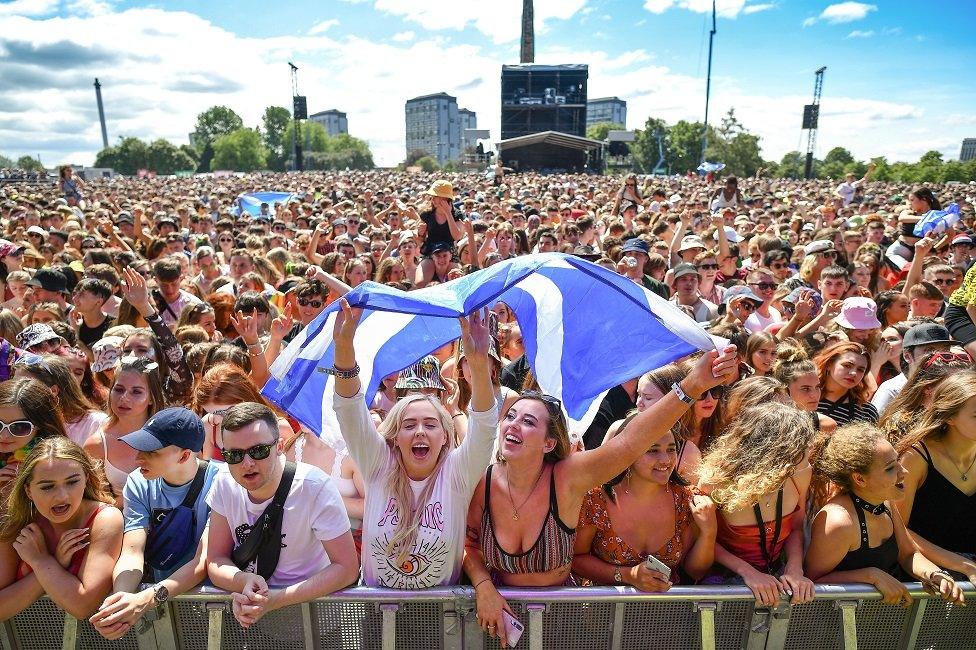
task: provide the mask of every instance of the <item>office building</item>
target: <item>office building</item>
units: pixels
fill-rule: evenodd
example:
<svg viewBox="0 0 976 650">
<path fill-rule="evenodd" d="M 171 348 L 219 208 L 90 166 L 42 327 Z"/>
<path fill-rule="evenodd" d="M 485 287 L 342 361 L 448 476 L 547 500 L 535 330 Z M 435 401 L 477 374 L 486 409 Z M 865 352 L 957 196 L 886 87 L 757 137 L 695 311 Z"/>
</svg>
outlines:
<svg viewBox="0 0 976 650">
<path fill-rule="evenodd" d="M 976 159 L 976 138 L 965 138 L 962 143 L 959 161 L 963 161 L 963 162 Z"/>
<path fill-rule="evenodd" d="M 335 109 L 322 111 L 309 116 L 310 120 L 322 125 L 330 136 L 335 136 L 341 134 L 348 134 L 348 125 L 346 113 Z"/>
<path fill-rule="evenodd" d="M 588 127 L 594 124 L 605 122 L 619 124 L 626 127 L 626 118 L 627 106 L 626 101 L 620 99 L 616 97 L 607 97 L 605 98 L 592 99 L 587 102 L 587 113 L 586 122 Z"/>
<path fill-rule="evenodd" d="M 414 151 L 422 151 L 434 158 L 439 165 L 459 160 L 461 152 L 461 122 L 456 98 L 442 92 L 422 96 L 407 100 L 405 104 L 406 150 L 408 155 Z"/>
<path fill-rule="evenodd" d="M 502 65 L 501 88 L 501 134 L 503 140 L 553 130 L 584 138 L 586 129 L 586 113 L 588 66 L 584 64 L 550 65 L 534 64 Z"/>
<path fill-rule="evenodd" d="M 466 130 L 473 129 L 477 129 L 477 123 L 476 112 L 463 108 L 458 110 L 460 134 L 461 146 L 461 152 L 463 153 L 476 146 L 476 141 L 468 139 L 465 134 Z"/>
</svg>

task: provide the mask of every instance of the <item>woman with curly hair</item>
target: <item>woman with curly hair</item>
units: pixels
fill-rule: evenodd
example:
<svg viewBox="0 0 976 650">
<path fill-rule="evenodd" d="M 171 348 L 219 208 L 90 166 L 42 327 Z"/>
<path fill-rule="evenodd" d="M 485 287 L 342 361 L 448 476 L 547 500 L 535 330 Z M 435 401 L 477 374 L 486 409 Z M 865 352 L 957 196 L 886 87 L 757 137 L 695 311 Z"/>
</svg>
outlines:
<svg viewBox="0 0 976 650">
<path fill-rule="evenodd" d="M 753 593 L 759 606 L 775 606 L 783 593 L 792 595 L 791 602 L 795 604 L 812 601 L 814 594 L 813 583 L 803 576 L 803 532 L 806 498 L 812 471 L 807 460 L 807 450 L 814 433 L 810 418 L 795 407 L 773 402 L 746 409 L 714 443 L 703 459 L 700 471 L 702 492 L 710 496 L 719 508 L 715 560 L 726 570 L 723 577 L 737 576 Z"/>
<path fill-rule="evenodd" d="M 794 339 L 788 339 L 777 345 L 777 359 L 773 367 L 772 376 L 785 385 L 789 396 L 795 405 L 802 411 L 810 413 L 815 430 L 830 433 L 837 429 L 837 422 L 832 419 L 817 412 L 822 392 L 820 377 L 817 367 L 809 358 L 806 351 L 800 343 Z"/>
<path fill-rule="evenodd" d="M 869 400 L 873 390 L 869 383 L 870 354 L 862 344 L 853 342 L 838 342 L 829 346 L 819 353 L 814 359 L 823 392 L 816 411 L 831 418 L 841 425 L 857 421 L 878 422 L 878 412 Z"/>
<path fill-rule="evenodd" d="M 893 446 L 876 427 L 865 423 L 856 423 L 841 428 L 831 436 L 822 433 L 815 442 L 812 457 L 815 473 L 841 491 L 826 503 L 813 519 L 810 545 L 805 560 L 806 574 L 816 582 L 834 584 L 857 583 L 872 584 L 882 595 L 885 603 L 908 606 L 912 598 L 902 581 L 909 576 L 919 578 L 947 601 L 964 603 L 962 591 L 953 578 L 923 555 L 912 540 L 898 511 L 890 504 L 903 496 L 906 473 Z"/>
<path fill-rule="evenodd" d="M 966 575 L 971 582 L 976 580 L 976 563 L 972 559 L 976 553 L 976 371 L 969 370 L 950 374 L 933 393 L 931 402 L 918 423 L 897 446 L 907 473 L 903 498 L 895 504 L 922 552 L 934 562 L 948 569 Z"/>
</svg>

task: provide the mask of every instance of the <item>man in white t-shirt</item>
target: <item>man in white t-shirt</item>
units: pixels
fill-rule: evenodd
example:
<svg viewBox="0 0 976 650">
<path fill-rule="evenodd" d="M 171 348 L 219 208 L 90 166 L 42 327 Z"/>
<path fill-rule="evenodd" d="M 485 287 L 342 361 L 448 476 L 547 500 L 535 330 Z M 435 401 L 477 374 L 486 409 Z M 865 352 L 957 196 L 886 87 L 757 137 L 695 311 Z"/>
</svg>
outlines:
<svg viewBox="0 0 976 650">
<path fill-rule="evenodd" d="M 223 456 L 227 465 L 216 475 L 208 500 L 212 510 L 208 543 L 208 574 L 214 585 L 232 593 L 233 615 L 243 627 L 248 628 L 270 611 L 326 595 L 353 583 L 359 575 L 359 562 L 350 529 L 349 519 L 338 490 L 330 477 L 314 466 L 298 462 L 283 509 L 279 558 L 273 571 L 256 560 L 241 569 L 232 560 L 232 550 L 244 542 L 272 502 L 284 472 L 283 441 L 279 438 L 277 419 L 270 407 L 245 401 L 230 408 L 223 418 Z"/>
<path fill-rule="evenodd" d="M 845 181 L 836 188 L 835 194 L 842 199 L 845 207 L 851 203 L 856 193 L 857 188 L 866 181 L 876 166 L 871 162 L 865 175 L 860 180 L 855 180 L 855 174 L 851 173 L 846 174 Z"/>
<path fill-rule="evenodd" d="M 185 307 L 202 302 L 199 298 L 181 288 L 184 275 L 182 267 L 178 260 L 168 257 L 155 262 L 153 270 L 158 290 L 154 290 L 152 295 L 159 313 L 166 325 L 171 328 L 175 328 L 181 313 Z"/>
</svg>

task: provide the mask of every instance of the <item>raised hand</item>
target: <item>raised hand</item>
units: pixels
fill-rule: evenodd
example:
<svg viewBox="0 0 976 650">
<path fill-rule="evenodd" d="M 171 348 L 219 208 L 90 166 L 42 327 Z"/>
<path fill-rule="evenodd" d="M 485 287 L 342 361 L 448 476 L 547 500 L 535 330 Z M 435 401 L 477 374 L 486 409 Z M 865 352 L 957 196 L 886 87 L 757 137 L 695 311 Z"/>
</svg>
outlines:
<svg viewBox="0 0 976 650">
<path fill-rule="evenodd" d="M 334 328 L 334 339 L 337 345 L 341 344 L 352 349 L 355 333 L 361 319 L 363 310 L 360 308 L 355 308 L 351 307 L 345 298 L 340 298 L 340 311 L 337 316 Z"/>
<path fill-rule="evenodd" d="M 122 290 L 123 298 L 136 308 L 143 316 L 154 311 L 149 296 L 149 289 L 145 278 L 134 270 L 127 268 L 123 269 Z"/>
<path fill-rule="evenodd" d="M 490 347 L 490 338 L 488 309 L 474 311 L 468 318 L 459 317 L 462 333 L 462 340 L 466 356 L 470 359 L 474 354 L 486 360 Z"/>
<path fill-rule="evenodd" d="M 272 321 L 270 331 L 271 337 L 279 340 L 284 338 L 290 331 L 294 323 L 294 309 L 293 305 L 290 301 L 285 307 L 282 313 Z"/>
<path fill-rule="evenodd" d="M 231 323 L 245 344 L 249 346 L 255 345 L 259 342 L 258 327 L 258 319 L 257 315 L 251 316 L 245 315 L 242 311 L 238 311 L 235 318 L 233 314 L 229 317 Z"/>
<path fill-rule="evenodd" d="M 692 397 L 699 398 L 706 390 L 723 383 L 733 374 L 739 361 L 736 346 L 730 345 L 721 350 L 711 350 L 704 353 L 699 359 L 689 374 L 682 382 L 682 388 Z"/>
</svg>

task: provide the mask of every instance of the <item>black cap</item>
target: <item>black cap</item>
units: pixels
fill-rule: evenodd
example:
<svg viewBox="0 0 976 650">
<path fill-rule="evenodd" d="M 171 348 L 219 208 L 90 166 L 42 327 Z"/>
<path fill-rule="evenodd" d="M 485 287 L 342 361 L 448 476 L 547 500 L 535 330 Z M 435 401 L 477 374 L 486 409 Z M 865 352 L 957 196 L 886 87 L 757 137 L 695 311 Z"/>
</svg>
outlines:
<svg viewBox="0 0 976 650">
<path fill-rule="evenodd" d="M 27 283 L 28 286 L 36 287 L 53 292 L 64 293 L 67 289 L 67 281 L 65 276 L 61 272 L 51 269 L 40 269 L 35 274 Z"/>
<path fill-rule="evenodd" d="M 952 343 L 953 341 L 946 327 L 935 323 L 920 323 L 910 328 L 906 333 L 903 339 L 903 348 L 907 349 L 917 346 L 941 343 Z"/>
</svg>

